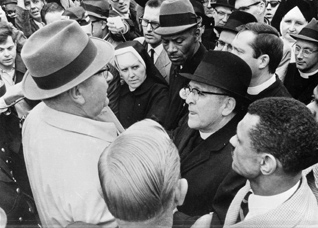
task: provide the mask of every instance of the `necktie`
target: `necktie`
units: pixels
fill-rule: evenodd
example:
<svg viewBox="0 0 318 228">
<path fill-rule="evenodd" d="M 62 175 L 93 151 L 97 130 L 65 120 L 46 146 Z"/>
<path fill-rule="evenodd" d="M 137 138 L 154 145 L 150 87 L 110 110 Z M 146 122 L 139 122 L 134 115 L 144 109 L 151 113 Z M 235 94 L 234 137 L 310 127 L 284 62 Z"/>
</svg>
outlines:
<svg viewBox="0 0 318 228">
<path fill-rule="evenodd" d="M 249 210 L 248 209 L 248 200 L 249 196 L 253 193 L 249 191 L 245 196 L 242 201 L 240 209 L 238 218 L 238 222 L 241 221 L 243 221 L 246 216 L 247 215 Z"/>
<path fill-rule="evenodd" d="M 150 56 L 152 60 L 153 63 L 155 63 L 154 58 L 154 53 L 155 53 L 154 49 L 150 49 Z"/>
</svg>

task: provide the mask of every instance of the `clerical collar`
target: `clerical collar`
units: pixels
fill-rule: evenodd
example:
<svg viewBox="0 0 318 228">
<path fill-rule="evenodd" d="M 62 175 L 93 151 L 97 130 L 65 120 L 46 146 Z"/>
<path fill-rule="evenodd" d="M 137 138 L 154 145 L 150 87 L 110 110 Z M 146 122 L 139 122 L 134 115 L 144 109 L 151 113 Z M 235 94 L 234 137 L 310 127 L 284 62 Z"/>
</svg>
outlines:
<svg viewBox="0 0 318 228">
<path fill-rule="evenodd" d="M 204 140 L 208 138 L 208 137 L 214 133 L 215 132 L 208 133 L 204 133 L 200 131 L 199 130 L 200 136 L 203 140 Z"/>
<path fill-rule="evenodd" d="M 302 72 L 299 70 L 298 70 L 301 77 L 305 79 L 307 79 L 311 76 L 316 74 L 317 72 L 318 74 L 318 69 L 315 71 L 310 73 L 306 73 Z"/>
<path fill-rule="evenodd" d="M 276 79 L 276 75 L 274 73 L 273 76 L 266 81 L 259 85 L 251 87 L 248 87 L 247 92 L 250 95 L 257 95 L 270 86 L 275 83 Z"/>
</svg>

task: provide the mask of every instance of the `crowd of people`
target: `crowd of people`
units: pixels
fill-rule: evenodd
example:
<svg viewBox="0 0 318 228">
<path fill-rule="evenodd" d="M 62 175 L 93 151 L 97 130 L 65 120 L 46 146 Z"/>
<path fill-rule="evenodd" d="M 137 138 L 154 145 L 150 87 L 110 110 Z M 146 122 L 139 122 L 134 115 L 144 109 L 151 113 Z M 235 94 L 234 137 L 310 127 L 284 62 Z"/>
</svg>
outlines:
<svg viewBox="0 0 318 228">
<path fill-rule="evenodd" d="M 0 227 L 48 227 L 167 228 L 318 227 L 318 1 L 312 0 L 0 0 Z"/>
</svg>

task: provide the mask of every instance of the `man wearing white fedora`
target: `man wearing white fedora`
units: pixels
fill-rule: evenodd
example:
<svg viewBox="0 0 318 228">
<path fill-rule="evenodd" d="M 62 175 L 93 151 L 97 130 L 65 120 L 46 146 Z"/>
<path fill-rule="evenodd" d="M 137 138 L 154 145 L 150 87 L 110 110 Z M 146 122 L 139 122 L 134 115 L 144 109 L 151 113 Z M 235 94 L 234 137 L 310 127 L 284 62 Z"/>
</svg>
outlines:
<svg viewBox="0 0 318 228">
<path fill-rule="evenodd" d="M 200 26 L 202 20 L 196 15 L 190 0 L 166 0 L 161 5 L 159 18 L 160 26 L 154 32 L 161 35 L 163 47 L 167 53 L 169 58 L 172 62 L 169 79 L 169 109 L 164 125 L 167 130 L 174 129 L 178 126 L 179 121 L 187 112 L 187 108 L 185 102 L 179 97 L 179 91 L 188 84 L 190 80 L 179 75 L 179 73 L 194 73 L 194 72 L 202 59 L 207 50 L 200 42 L 201 35 Z"/>
<path fill-rule="evenodd" d="M 111 44 L 98 38 L 89 38 L 75 20 L 64 20 L 50 24 L 34 33 L 26 42 L 22 51 L 22 58 L 28 69 L 22 83 L 23 94 L 28 98 L 43 101 L 32 110 L 27 118 L 23 127 L 23 143 L 25 160 L 32 190 L 43 227 L 65 227 L 73 223 L 79 222 L 102 225 L 104 227 L 113 227 L 115 222 L 104 201 L 98 175 L 97 165 L 100 154 L 117 137 L 117 130 L 114 123 L 97 121 L 97 117 L 108 103 L 107 92 L 108 82 L 112 77 L 105 66 L 113 57 L 114 51 Z M 109 109 L 109 114 L 113 114 Z"/>
</svg>

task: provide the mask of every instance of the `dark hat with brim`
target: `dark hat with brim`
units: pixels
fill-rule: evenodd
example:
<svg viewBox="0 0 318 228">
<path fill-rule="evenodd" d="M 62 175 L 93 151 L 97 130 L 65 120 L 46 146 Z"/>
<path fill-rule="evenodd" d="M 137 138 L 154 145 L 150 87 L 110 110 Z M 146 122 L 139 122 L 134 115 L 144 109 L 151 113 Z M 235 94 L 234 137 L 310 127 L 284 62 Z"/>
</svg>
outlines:
<svg viewBox="0 0 318 228">
<path fill-rule="evenodd" d="M 253 22 L 257 22 L 257 19 L 251 14 L 246 12 L 240 11 L 234 11 L 229 17 L 225 25 L 223 26 L 218 26 L 214 27 L 219 31 L 226 30 L 236 33 L 238 32 L 238 30 L 237 28 L 242 25 Z"/>
<path fill-rule="evenodd" d="M 234 9 L 235 0 L 215 0 L 211 2 L 211 7 L 213 7 L 214 8 L 218 6 L 227 7 L 231 9 Z"/>
<path fill-rule="evenodd" d="M 170 35 L 179 33 L 197 25 L 200 21 L 196 14 L 192 5 L 189 0 L 165 0 L 161 5 L 159 18 L 160 26 L 154 32 L 160 35 Z"/>
<path fill-rule="evenodd" d="M 290 36 L 295 39 L 297 40 L 299 39 L 314 42 L 318 42 L 318 21 L 314 18 L 299 32 L 299 34 L 292 35 L 292 33 Z"/>
<path fill-rule="evenodd" d="M 83 0 L 82 2 L 82 6 L 87 12 L 89 16 L 92 16 L 97 18 L 106 20 L 109 15 L 109 4 L 107 1 L 103 0 Z"/>
<path fill-rule="evenodd" d="M 111 44 L 101 39 L 95 38 L 89 38 L 76 21 L 72 20 L 61 20 L 48 25 L 32 34 L 24 45 L 21 53 L 22 59 L 28 70 L 23 78 L 22 85 L 23 94 L 29 99 L 34 100 L 38 100 L 45 99 L 56 96 L 76 86 L 92 76 L 104 67 L 114 56 L 114 49 Z"/>
<path fill-rule="evenodd" d="M 180 73 L 180 75 L 191 80 L 212 86 L 220 88 L 235 96 L 237 96 L 240 98 L 246 99 L 247 89 L 250 83 L 251 78 L 252 74 L 251 70 L 247 63 L 239 57 L 229 52 L 217 51 L 208 51 L 204 56 L 204 57 L 194 73 L 195 74 Z"/>
</svg>

